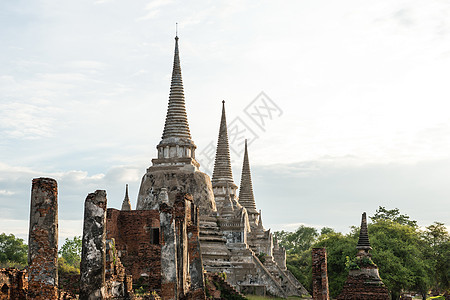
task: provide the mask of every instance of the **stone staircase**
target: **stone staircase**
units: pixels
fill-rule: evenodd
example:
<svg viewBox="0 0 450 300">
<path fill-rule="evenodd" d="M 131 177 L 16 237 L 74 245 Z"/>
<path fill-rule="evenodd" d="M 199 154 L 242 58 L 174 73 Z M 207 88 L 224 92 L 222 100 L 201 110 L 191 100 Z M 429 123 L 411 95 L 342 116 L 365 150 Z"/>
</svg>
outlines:
<svg viewBox="0 0 450 300">
<path fill-rule="evenodd" d="M 242 299 L 243 300 L 248 299 L 238 291 L 224 279 L 224 273 L 206 273 L 205 278 L 207 282 L 207 286 L 206 287 L 210 296 L 213 299 L 228 299 L 230 298 L 238 300 Z"/>
<path fill-rule="evenodd" d="M 213 216 L 200 216 L 199 221 L 199 227 L 200 231 L 199 235 L 200 247 L 202 255 L 203 265 L 206 271 L 213 273 L 218 272 L 223 272 L 224 269 L 233 267 L 229 260 L 231 255 L 226 245 L 226 239 L 221 232 L 217 222 L 217 218 Z"/>
</svg>

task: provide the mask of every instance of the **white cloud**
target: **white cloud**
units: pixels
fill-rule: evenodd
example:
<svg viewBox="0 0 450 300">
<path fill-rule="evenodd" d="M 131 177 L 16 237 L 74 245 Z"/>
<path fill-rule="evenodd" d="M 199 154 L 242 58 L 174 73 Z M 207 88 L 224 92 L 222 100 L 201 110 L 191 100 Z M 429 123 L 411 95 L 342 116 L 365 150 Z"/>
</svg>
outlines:
<svg viewBox="0 0 450 300">
<path fill-rule="evenodd" d="M 10 191 L 2 189 L 1 191 L 0 189 L 0 195 L 7 196 L 11 196 L 15 194 L 15 192 Z"/>
<path fill-rule="evenodd" d="M 243 5 L 240 1 L 184 4 L 164 1 L 139 1 L 131 5 L 125 2 L 100 0 L 95 3 L 77 2 L 63 5 L 58 2 L 43 2 L 25 7 L 19 4 L 1 5 L 8 17 L 0 21 L 0 34 L 8 42 L 0 51 L 0 93 L 2 97 L 0 107 L 0 189 L 1 217 L 27 218 L 28 198 L 32 178 L 40 176 L 56 177 L 60 183 L 62 220 L 81 218 L 84 197 L 96 189 L 106 189 L 111 206 L 120 205 L 126 183 L 130 183 L 130 193 L 137 193 L 140 178 L 151 163 L 163 127 L 169 89 L 173 46 L 174 23 L 178 21 L 182 31 L 180 47 L 188 114 L 193 138 L 199 147 L 197 153 L 211 141 L 216 142 L 221 99 L 227 100 L 227 113 L 231 122 L 262 89 L 285 111 L 282 117 L 270 123 L 250 149 L 252 166 L 265 165 L 263 175 L 255 173 L 255 180 L 271 187 L 274 172 L 293 186 L 285 186 L 281 182 L 271 190 L 260 185 L 256 193 L 262 193 L 261 205 L 278 198 L 299 211 L 289 220 L 280 221 L 281 214 L 264 213 L 265 223 L 288 224 L 303 222 L 310 224 L 335 224 L 346 230 L 348 218 L 358 204 L 354 199 L 365 196 L 363 188 L 388 199 L 389 193 L 377 194 L 377 176 L 395 175 L 396 188 L 383 181 L 393 197 L 406 197 L 408 184 L 401 181 L 402 176 L 425 188 L 413 194 L 417 211 L 423 210 L 418 195 L 425 197 L 424 190 L 437 199 L 443 199 L 447 194 L 444 170 L 425 168 L 428 176 L 421 181 L 399 171 L 399 165 L 415 174 L 413 166 L 424 161 L 447 161 L 450 152 L 449 94 L 447 80 L 450 76 L 449 3 L 433 0 L 393 1 L 385 0 L 374 2 L 321 0 L 310 2 L 288 1 L 283 4 L 268 2 Z M 318 215 L 317 198 L 325 202 L 323 208 L 333 212 L 343 203 L 344 208 L 324 221 L 306 220 L 310 215 Z M 231 157 L 236 162 L 239 175 L 241 158 Z M 348 182 L 357 182 L 362 186 L 349 187 Z"/>
<path fill-rule="evenodd" d="M 145 10 L 147 10 L 147 13 L 143 16 L 137 18 L 137 21 L 142 21 L 152 19 L 159 15 L 163 7 L 171 4 L 174 1 L 166 0 L 152 0 L 145 6 Z"/>
<path fill-rule="evenodd" d="M 8 103 L 6 104 L 0 104 L 0 110 L 2 117 L 0 120 L 0 130 L 6 138 L 7 137 L 17 139 L 35 139 L 52 136 L 54 132 L 53 127 L 56 118 L 51 115 L 45 106 L 36 105 L 24 103 Z M 50 111 L 55 110 L 50 107 Z"/>
</svg>

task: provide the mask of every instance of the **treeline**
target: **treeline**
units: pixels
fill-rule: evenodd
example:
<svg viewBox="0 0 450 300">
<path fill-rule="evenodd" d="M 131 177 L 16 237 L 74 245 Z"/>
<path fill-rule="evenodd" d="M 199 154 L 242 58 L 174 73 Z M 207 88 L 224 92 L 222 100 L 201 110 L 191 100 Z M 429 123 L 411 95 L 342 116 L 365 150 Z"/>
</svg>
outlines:
<svg viewBox="0 0 450 300">
<path fill-rule="evenodd" d="M 398 209 L 388 210 L 384 207 L 380 207 L 372 217 L 368 226 L 369 236 L 372 248 L 371 252 L 373 261 L 378 265 L 381 278 L 388 288 L 393 300 L 399 299 L 401 293 L 406 291 L 420 293 L 424 300 L 430 291 L 435 294 L 442 294 L 450 290 L 450 236 L 444 224 L 437 222 L 423 229 L 419 228 L 416 221 L 411 220 L 409 216 L 400 214 Z M 329 289 L 332 297 L 338 296 L 342 289 L 348 275 L 349 267 L 357 252 L 356 247 L 359 234 L 359 227 L 352 227 L 351 233 L 343 234 L 335 231 L 331 228 L 322 228 L 320 232 L 312 227 L 301 226 L 294 232 L 279 231 L 274 233 L 278 241 L 287 250 L 287 267 L 310 292 L 312 291 L 311 256 L 311 249 L 315 247 L 323 247 L 327 249 Z"/>
<path fill-rule="evenodd" d="M 0 268 L 7 268 L 14 267 L 12 268 L 22 269 L 27 266 L 28 246 L 24 243 L 23 239 L 17 238 L 12 234 L 0 233 Z M 58 266 L 58 270 L 60 273 L 75 273 L 79 274 L 80 272 L 81 253 L 82 243 L 81 236 L 76 236 L 72 239 L 66 238 L 64 243 L 59 251 Z"/>
</svg>

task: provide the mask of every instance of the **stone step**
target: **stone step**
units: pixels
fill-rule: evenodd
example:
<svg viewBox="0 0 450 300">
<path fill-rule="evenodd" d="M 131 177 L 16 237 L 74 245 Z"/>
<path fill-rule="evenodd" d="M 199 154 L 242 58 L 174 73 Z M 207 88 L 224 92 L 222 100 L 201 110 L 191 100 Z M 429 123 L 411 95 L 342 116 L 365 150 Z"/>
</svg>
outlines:
<svg viewBox="0 0 450 300">
<path fill-rule="evenodd" d="M 222 236 L 200 236 L 199 239 L 201 243 L 206 242 L 217 242 L 224 243 L 226 242 L 226 238 Z"/>
<path fill-rule="evenodd" d="M 204 228 L 200 229 L 200 235 L 211 234 L 219 235 L 223 235 L 220 231 L 209 228 Z"/>
<path fill-rule="evenodd" d="M 218 224 L 212 223 L 200 223 L 199 226 L 200 229 L 213 229 L 218 231 L 220 230 L 218 226 L 216 225 Z"/>
</svg>

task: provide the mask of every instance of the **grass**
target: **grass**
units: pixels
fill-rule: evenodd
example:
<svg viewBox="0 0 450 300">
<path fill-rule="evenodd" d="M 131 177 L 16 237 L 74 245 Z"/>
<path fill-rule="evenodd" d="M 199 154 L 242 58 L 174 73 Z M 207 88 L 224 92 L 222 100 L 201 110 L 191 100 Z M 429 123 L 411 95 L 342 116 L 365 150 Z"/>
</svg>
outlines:
<svg viewBox="0 0 450 300">
<path fill-rule="evenodd" d="M 284 298 L 275 297 L 271 297 L 267 296 L 266 297 L 253 295 L 245 295 L 246 298 L 250 300 L 285 300 Z M 291 297 L 286 298 L 289 300 L 307 299 L 309 298 Z M 310 297 L 309 299 L 311 299 Z"/>
</svg>

